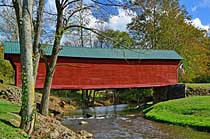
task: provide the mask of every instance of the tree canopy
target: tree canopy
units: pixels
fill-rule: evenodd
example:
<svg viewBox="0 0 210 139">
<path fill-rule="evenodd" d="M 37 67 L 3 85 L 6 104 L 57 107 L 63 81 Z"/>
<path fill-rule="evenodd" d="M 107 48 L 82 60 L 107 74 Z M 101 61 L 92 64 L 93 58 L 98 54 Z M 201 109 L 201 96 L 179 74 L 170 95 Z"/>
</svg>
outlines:
<svg viewBox="0 0 210 139">
<path fill-rule="evenodd" d="M 135 40 L 139 43 L 141 47 L 147 48 L 158 49 L 167 49 L 176 50 L 184 59 L 183 61 L 185 69 L 185 74 L 180 75 L 180 80 L 186 82 L 202 82 L 202 79 L 198 79 L 205 75 L 209 77 L 210 73 L 208 69 L 209 53 L 209 46 L 210 40 L 208 36 L 206 35 L 206 31 L 195 28 L 191 23 L 191 19 L 185 10 L 179 6 L 178 0 L 156 0 L 148 2 L 146 1 L 138 0 L 134 3 L 142 10 L 137 16 L 132 19 L 132 22 L 128 26 L 129 31 L 133 38 Z"/>
<path fill-rule="evenodd" d="M 105 31 L 100 35 L 98 35 L 98 42 L 97 46 L 103 48 L 131 48 L 133 44 L 133 40 L 129 35 L 127 32 L 116 31 L 109 29 Z"/>
</svg>

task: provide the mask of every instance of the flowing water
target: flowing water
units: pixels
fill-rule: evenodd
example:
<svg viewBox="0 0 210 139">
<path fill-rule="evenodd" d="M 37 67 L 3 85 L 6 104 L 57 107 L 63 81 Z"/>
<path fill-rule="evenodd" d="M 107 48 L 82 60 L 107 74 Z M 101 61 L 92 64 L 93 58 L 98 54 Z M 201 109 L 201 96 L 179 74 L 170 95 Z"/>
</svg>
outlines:
<svg viewBox="0 0 210 139">
<path fill-rule="evenodd" d="M 197 131 L 190 128 L 164 124 L 159 123 L 144 119 L 141 114 L 122 113 L 122 110 L 128 106 L 126 105 L 116 105 L 114 106 L 110 106 L 90 108 L 85 110 L 79 110 L 69 116 L 64 118 L 63 124 L 68 127 L 76 131 L 82 130 L 86 130 L 94 134 L 94 139 L 210 139 L 210 133 L 202 132 Z M 84 113 L 89 113 L 90 118 L 83 118 Z M 85 121 L 89 124 L 80 125 L 81 121 Z"/>
</svg>

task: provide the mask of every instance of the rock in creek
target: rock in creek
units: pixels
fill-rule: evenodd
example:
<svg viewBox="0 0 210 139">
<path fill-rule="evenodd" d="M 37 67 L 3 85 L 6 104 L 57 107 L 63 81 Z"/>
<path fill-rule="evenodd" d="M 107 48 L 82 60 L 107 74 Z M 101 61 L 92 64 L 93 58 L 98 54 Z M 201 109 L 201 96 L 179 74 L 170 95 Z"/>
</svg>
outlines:
<svg viewBox="0 0 210 139">
<path fill-rule="evenodd" d="M 81 121 L 80 124 L 83 125 L 88 124 L 88 122 L 86 121 Z"/>
</svg>

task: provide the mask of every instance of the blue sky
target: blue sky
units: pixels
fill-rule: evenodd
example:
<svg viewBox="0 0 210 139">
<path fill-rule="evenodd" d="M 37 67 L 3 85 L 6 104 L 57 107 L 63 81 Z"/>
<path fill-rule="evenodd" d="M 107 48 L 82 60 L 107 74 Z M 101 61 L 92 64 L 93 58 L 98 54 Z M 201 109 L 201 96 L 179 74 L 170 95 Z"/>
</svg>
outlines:
<svg viewBox="0 0 210 139">
<path fill-rule="evenodd" d="M 210 26 L 210 0 L 179 0 L 180 5 L 184 6 L 188 13 L 192 18 L 192 24 L 196 27 L 202 29 L 208 30 L 208 29 Z M 115 27 L 119 27 L 118 28 L 118 30 L 122 30 L 125 31 L 126 29 L 126 25 L 131 21 L 131 17 L 128 17 L 128 15 L 126 19 L 126 15 L 125 13 L 121 13 L 122 11 L 122 10 L 114 14 L 112 12 L 112 15 L 121 14 L 121 19 L 120 18 L 117 20 L 118 22 L 115 21 Z M 111 18 L 109 21 L 110 26 L 112 27 L 113 22 Z M 101 0 L 100 1 L 104 2 L 107 0 Z M 122 17 L 122 16 L 124 16 L 124 20 Z M 116 10 L 116 9 L 117 8 L 113 9 Z M 110 17 L 113 18 L 113 17 L 114 16 Z M 119 24 L 121 25 L 116 25 Z M 114 0 L 110 0 L 112 1 Z M 109 17 L 108 15 L 107 17 Z M 117 28 L 113 28 L 115 29 Z"/>
<path fill-rule="evenodd" d="M 197 19 L 197 23 L 199 18 L 201 22 L 201 24 L 205 26 L 210 25 L 210 0 L 180 0 L 180 4 L 185 6 L 186 9 L 189 14 L 190 16 L 191 14 L 192 20 L 193 20 Z"/>
<path fill-rule="evenodd" d="M 185 8 L 189 14 L 192 18 L 192 22 L 195 27 L 207 30 L 209 28 L 210 24 L 210 0 L 179 0 L 180 4 L 180 5 L 184 5 Z M 126 31 L 126 27 L 129 22 L 130 22 L 132 17 L 129 17 L 126 13 L 126 12 L 121 9 L 118 10 L 116 7 L 112 8 L 113 9 L 106 7 L 101 8 L 101 6 L 99 9 L 95 10 L 92 11 L 93 17 L 90 17 L 92 22 L 89 24 L 93 24 L 91 25 L 94 26 L 94 21 L 95 23 L 98 19 L 105 18 L 105 21 L 109 21 L 106 24 L 108 27 L 117 30 Z M 55 8 L 55 4 L 53 0 L 47 0 L 46 5 L 47 9 L 52 9 L 52 11 L 56 11 Z M 101 2 L 106 3 L 111 1 L 112 2 L 116 2 L 116 0 L 98 0 Z M 84 2 L 89 3 L 91 3 L 91 0 L 84 0 Z M 122 1 L 127 1 L 125 0 L 119 0 Z M 99 14 L 97 13 L 100 13 L 100 16 L 98 16 Z M 98 17 L 97 18 L 97 19 L 94 18 Z"/>
</svg>

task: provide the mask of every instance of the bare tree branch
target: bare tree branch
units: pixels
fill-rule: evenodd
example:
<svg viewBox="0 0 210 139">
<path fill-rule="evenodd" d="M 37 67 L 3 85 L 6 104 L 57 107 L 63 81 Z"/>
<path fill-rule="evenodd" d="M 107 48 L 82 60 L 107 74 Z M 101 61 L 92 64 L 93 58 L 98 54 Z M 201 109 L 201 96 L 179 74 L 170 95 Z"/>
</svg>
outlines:
<svg viewBox="0 0 210 139">
<path fill-rule="evenodd" d="M 68 1 L 69 0 L 66 0 L 66 1 L 63 5 L 63 9 L 64 9 L 69 5 L 73 3 L 79 2 L 81 0 L 73 0 L 69 2 Z"/>
<path fill-rule="evenodd" d="M 13 5 L 1 4 L 0 3 L 0 7 L 7 7 L 14 8 L 14 6 Z"/>
<path fill-rule="evenodd" d="M 83 7 L 75 10 L 68 16 L 71 17 L 76 13 L 81 11 L 90 9 L 90 8 L 94 6 L 85 6 L 87 7 Z M 68 19 L 69 19 L 69 18 L 68 17 Z"/>
<path fill-rule="evenodd" d="M 51 13 L 47 11 L 45 11 L 43 12 L 49 15 L 56 16 L 58 15 L 55 13 Z"/>
<path fill-rule="evenodd" d="M 95 0 L 90 0 L 93 2 L 100 5 L 106 6 L 119 7 L 124 7 L 125 9 L 126 5 L 124 4 L 118 4 L 111 2 L 113 1 L 107 0 L 109 3 L 105 3 Z"/>
<path fill-rule="evenodd" d="M 103 34 L 103 32 L 99 30 L 92 28 L 87 27 L 80 25 L 70 25 L 63 28 L 65 29 L 63 30 L 67 30 L 71 28 L 82 28 L 86 30 L 90 31 L 104 38 L 106 38 L 110 40 L 111 41 L 115 42 L 117 44 L 120 42 L 113 40 L 114 39 Z"/>
<path fill-rule="evenodd" d="M 67 1 L 68 3 L 68 0 L 67 0 L 62 0 L 61 2 L 63 6 Z"/>
<path fill-rule="evenodd" d="M 85 6 L 87 7 L 79 8 L 70 13 L 70 15 L 68 15 L 68 18 L 64 18 L 64 22 L 63 20 L 64 26 L 67 26 L 68 22 L 69 22 L 71 17 L 75 14 L 81 11 L 86 10 L 91 8 L 93 6 Z"/>
<path fill-rule="evenodd" d="M 100 31 L 96 29 L 90 28 L 80 25 L 69 25 L 65 27 L 64 26 L 64 30 L 67 30 L 71 28 L 81 28 L 94 32 L 94 33 L 99 35 L 99 33 Z"/>
</svg>

